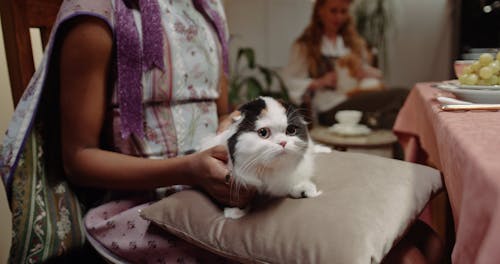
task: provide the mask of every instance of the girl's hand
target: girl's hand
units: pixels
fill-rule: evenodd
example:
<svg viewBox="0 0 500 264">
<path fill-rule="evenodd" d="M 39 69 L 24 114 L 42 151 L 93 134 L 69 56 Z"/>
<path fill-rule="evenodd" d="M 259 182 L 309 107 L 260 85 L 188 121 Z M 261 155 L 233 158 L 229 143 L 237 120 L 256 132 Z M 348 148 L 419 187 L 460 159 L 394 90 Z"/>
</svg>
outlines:
<svg viewBox="0 0 500 264">
<path fill-rule="evenodd" d="M 324 85 L 322 86 L 328 89 L 334 90 L 336 88 L 338 79 L 335 71 L 330 71 L 322 77 Z"/>
<path fill-rule="evenodd" d="M 374 78 L 381 79 L 382 77 L 382 72 L 378 69 L 372 66 L 365 64 L 367 65 L 363 65 L 362 70 L 362 78 Z"/>
<path fill-rule="evenodd" d="M 232 177 L 230 176 L 230 172 L 226 165 L 228 161 L 228 154 L 226 148 L 223 146 L 216 146 L 204 151 L 192 154 L 191 164 L 192 172 L 192 184 L 203 189 L 213 198 L 223 205 L 227 206 L 243 208 L 252 200 L 255 194 L 255 190 L 248 190 L 244 188 L 240 188 L 239 192 L 233 188 L 231 190 L 232 182 Z"/>
<path fill-rule="evenodd" d="M 310 90 L 314 90 L 326 88 L 332 88 L 336 87 L 337 81 L 337 76 L 335 71 L 330 71 L 321 77 L 317 79 L 314 80 L 309 87 Z"/>
</svg>

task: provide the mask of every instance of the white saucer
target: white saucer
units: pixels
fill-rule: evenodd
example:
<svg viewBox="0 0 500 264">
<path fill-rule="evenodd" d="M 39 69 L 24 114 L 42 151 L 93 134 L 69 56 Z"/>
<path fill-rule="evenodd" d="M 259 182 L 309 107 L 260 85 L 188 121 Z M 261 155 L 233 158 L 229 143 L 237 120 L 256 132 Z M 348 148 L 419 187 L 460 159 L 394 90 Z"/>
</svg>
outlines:
<svg viewBox="0 0 500 264">
<path fill-rule="evenodd" d="M 351 124 L 347 124 L 337 123 L 327 129 L 330 131 L 341 135 L 352 136 L 357 136 L 369 134 L 372 130 L 365 125 L 361 124 L 357 124 L 353 125 Z"/>
</svg>

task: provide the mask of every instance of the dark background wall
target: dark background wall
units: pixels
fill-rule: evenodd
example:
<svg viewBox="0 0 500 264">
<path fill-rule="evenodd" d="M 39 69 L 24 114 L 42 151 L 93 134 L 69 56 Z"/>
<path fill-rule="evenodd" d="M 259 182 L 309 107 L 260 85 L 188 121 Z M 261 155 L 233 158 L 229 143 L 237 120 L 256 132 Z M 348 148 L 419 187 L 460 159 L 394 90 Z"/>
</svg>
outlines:
<svg viewBox="0 0 500 264">
<path fill-rule="evenodd" d="M 471 48 L 500 48 L 500 1 L 496 0 L 461 0 L 461 7 L 460 32 L 460 48 L 459 53 L 465 53 Z M 492 8 L 491 12 L 487 13 L 484 10 L 487 5 L 491 6 Z"/>
</svg>

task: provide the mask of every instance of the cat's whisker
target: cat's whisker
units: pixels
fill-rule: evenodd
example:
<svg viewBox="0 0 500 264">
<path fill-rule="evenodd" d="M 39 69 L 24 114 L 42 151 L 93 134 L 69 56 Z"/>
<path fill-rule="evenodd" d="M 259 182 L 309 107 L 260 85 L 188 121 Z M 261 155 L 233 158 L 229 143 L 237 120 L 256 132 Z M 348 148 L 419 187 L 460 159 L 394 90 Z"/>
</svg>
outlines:
<svg viewBox="0 0 500 264">
<path fill-rule="evenodd" d="M 251 162 L 247 163 L 246 163 L 239 169 L 238 174 L 243 175 L 248 175 L 251 167 L 253 165 L 249 163 Z"/>
<path fill-rule="evenodd" d="M 262 152 L 258 153 L 256 153 L 250 157 L 246 163 L 242 165 L 241 170 L 243 174 L 247 174 L 252 172 L 251 171 L 252 167 L 255 167 L 256 163 L 260 160 L 263 160 L 263 157 L 265 158 L 269 153 L 274 152 L 272 149 L 267 149 Z M 257 174 L 257 171 L 254 172 Z"/>
<path fill-rule="evenodd" d="M 241 187 L 246 187 L 246 185 L 242 180 L 240 177 L 233 177 L 233 181 L 231 182 L 230 189 L 230 201 L 233 201 L 233 197 L 234 198 L 237 200 L 239 200 L 239 195 Z M 235 193 L 236 195 L 233 194 Z"/>
<path fill-rule="evenodd" d="M 295 116 L 289 117 L 289 121 L 292 123 L 305 123 L 304 117 L 303 119 L 301 116 L 293 115 Z"/>
<path fill-rule="evenodd" d="M 264 174 L 266 171 L 264 167 L 261 167 L 257 168 L 257 169 L 256 173 L 259 178 L 263 178 L 261 177 L 264 176 Z"/>
<path fill-rule="evenodd" d="M 239 200 L 239 194 L 241 186 L 241 182 L 236 180 L 232 182 L 230 186 L 230 191 L 229 196 L 230 202 L 237 201 Z M 233 198 L 235 199 L 237 200 L 233 200 Z"/>
<path fill-rule="evenodd" d="M 307 148 L 309 144 L 307 141 L 297 141 L 299 142 L 294 142 L 295 145 L 302 149 Z M 291 150 L 293 150 L 292 148 Z"/>
<path fill-rule="evenodd" d="M 253 165 L 255 165 L 258 161 L 259 155 L 254 155 L 256 156 L 251 157 L 251 159 L 250 159 L 244 164 L 243 165 L 241 169 L 243 173 L 247 174 Z"/>
<path fill-rule="evenodd" d="M 302 116 L 300 114 L 301 112 L 309 110 L 306 108 L 296 108 L 292 110 L 288 112 L 288 113 L 287 117 L 298 118 L 302 118 Z"/>
</svg>

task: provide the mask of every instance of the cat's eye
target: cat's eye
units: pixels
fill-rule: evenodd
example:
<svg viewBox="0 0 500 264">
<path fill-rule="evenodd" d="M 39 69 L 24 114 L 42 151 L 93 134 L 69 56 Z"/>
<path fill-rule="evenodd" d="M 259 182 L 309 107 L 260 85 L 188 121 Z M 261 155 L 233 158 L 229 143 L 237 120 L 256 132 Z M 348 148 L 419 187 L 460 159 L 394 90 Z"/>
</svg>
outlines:
<svg viewBox="0 0 500 264">
<path fill-rule="evenodd" d="M 271 132 L 269 128 L 261 128 L 257 130 L 257 135 L 258 133 L 259 137 L 264 138 L 269 138 L 269 137 L 271 134 Z"/>
<path fill-rule="evenodd" d="M 296 135 L 297 132 L 297 128 L 295 126 L 291 125 L 289 125 L 286 129 L 286 134 L 290 136 L 292 136 Z"/>
</svg>

